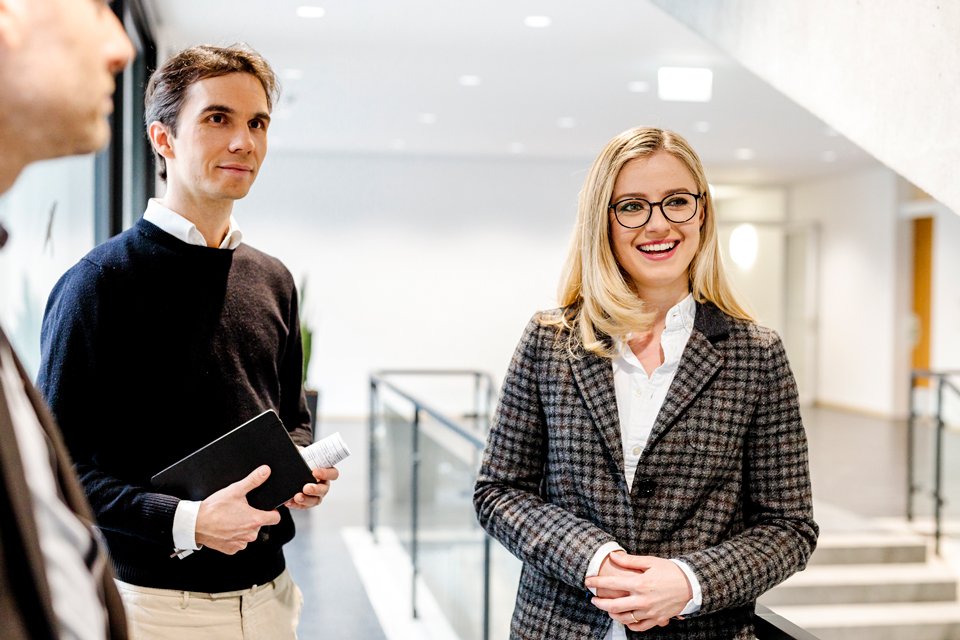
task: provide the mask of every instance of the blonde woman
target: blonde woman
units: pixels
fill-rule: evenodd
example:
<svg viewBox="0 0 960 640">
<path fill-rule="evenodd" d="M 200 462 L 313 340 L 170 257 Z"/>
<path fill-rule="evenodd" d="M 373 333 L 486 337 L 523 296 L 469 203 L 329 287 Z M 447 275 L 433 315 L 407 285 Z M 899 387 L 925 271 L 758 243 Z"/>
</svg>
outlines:
<svg viewBox="0 0 960 640">
<path fill-rule="evenodd" d="M 699 639 L 752 638 L 755 598 L 805 566 L 816 544 L 819 529 L 813 518 L 806 443 L 793 377 L 779 336 L 757 324 L 736 300 L 725 279 L 719 252 L 714 208 L 700 159 L 679 134 L 654 128 L 634 128 L 614 137 L 594 162 L 580 195 L 578 219 L 560 292 L 561 309 L 536 314 L 529 323 L 510 364 L 476 484 L 474 501 L 480 524 L 524 563 L 511 629 L 511 638 L 573 639 L 642 637 Z"/>
</svg>

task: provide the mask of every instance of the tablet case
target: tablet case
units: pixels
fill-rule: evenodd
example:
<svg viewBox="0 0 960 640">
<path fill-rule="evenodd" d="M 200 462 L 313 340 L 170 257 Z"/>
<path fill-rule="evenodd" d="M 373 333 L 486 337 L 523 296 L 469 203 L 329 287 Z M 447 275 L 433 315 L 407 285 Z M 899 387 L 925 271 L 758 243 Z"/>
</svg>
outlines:
<svg viewBox="0 0 960 640">
<path fill-rule="evenodd" d="M 262 464 L 270 465 L 271 473 L 267 481 L 247 494 L 248 503 L 259 510 L 273 510 L 302 490 L 304 484 L 315 482 L 313 475 L 277 414 L 272 410 L 267 410 L 156 474 L 152 478 L 152 484 L 158 489 L 184 499 L 202 500 L 217 491 L 245 477 Z"/>
</svg>

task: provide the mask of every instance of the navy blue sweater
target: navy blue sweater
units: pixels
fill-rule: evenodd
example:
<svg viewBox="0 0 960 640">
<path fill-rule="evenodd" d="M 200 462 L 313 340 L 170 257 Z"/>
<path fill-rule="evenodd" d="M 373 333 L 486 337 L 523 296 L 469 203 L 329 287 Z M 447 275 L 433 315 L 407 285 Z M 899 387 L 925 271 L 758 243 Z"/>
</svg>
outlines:
<svg viewBox="0 0 960 640">
<path fill-rule="evenodd" d="M 171 558 L 173 517 L 179 498 L 151 491 L 150 476 L 268 408 L 275 409 L 297 444 L 306 445 L 311 441 L 309 417 L 302 391 L 302 356 L 295 284 L 288 270 L 276 259 L 243 244 L 234 250 L 214 249 L 186 244 L 142 219 L 135 226 L 92 250 L 60 279 L 49 296 L 42 327 L 42 355 L 38 385 L 57 418 L 121 580 L 142 586 L 210 592 L 235 590 L 267 582 L 284 570 L 282 545 L 293 537 L 295 527 L 288 511 L 281 506 L 281 523 L 261 530 L 261 539 L 231 557 L 206 548 L 184 559 Z"/>
</svg>

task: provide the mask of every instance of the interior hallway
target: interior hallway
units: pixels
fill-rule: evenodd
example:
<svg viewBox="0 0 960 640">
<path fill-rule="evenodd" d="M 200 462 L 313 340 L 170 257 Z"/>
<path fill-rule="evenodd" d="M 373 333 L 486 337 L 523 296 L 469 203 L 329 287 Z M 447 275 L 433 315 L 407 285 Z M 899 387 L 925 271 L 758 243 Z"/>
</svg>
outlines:
<svg viewBox="0 0 960 640">
<path fill-rule="evenodd" d="M 321 508 L 297 515 L 298 535 L 287 548 L 290 569 L 304 593 L 305 602 L 300 631 L 300 639 L 386 640 L 436 638 L 452 638 L 451 626 L 439 621 L 418 624 L 409 619 L 409 577 L 394 567 L 378 579 L 370 564 L 406 563 L 402 546 L 386 544 L 358 551 L 358 545 L 347 543 L 367 526 L 368 442 L 366 421 L 322 422 L 318 430 L 320 437 L 339 430 L 353 452 L 340 466 L 341 474 Z M 867 527 L 888 528 L 903 527 L 906 502 L 906 423 L 823 408 L 805 408 L 803 414 L 809 442 L 816 517 L 824 532 Z M 959 518 L 960 472 L 954 473 L 960 461 L 960 434 L 948 431 L 945 446 L 947 532 L 952 536 L 945 540 L 948 552 L 960 537 L 960 533 L 950 522 Z M 917 498 L 917 530 L 929 524 L 930 500 L 927 495 Z M 443 553 L 454 573 L 464 568 L 456 563 L 469 561 L 449 549 L 428 549 L 422 553 Z M 931 453 L 918 446 L 918 479 L 930 470 Z M 502 601 L 492 615 L 499 621 L 493 628 L 502 628 L 510 614 L 510 605 Z M 451 617 L 469 614 L 461 610 L 439 610 L 420 613 L 426 617 L 441 613 Z M 921 428 L 916 441 L 930 443 L 930 430 Z M 368 585 L 387 580 L 390 588 L 365 589 L 364 580 Z M 927 480 L 926 491 L 933 485 Z M 445 594 L 437 594 L 440 602 Z"/>
</svg>

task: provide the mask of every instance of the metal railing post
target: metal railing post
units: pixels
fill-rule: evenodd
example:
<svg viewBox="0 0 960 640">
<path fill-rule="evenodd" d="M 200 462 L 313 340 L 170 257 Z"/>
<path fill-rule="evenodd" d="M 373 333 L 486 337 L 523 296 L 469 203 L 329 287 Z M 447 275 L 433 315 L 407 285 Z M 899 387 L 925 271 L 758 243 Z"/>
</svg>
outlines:
<svg viewBox="0 0 960 640">
<path fill-rule="evenodd" d="M 411 555 L 412 569 L 411 598 L 412 616 L 415 620 L 418 616 L 417 602 L 418 556 L 418 513 L 420 460 L 419 445 L 419 432 L 420 408 L 415 406 L 412 424 L 412 456 L 411 501 L 412 510 L 411 517 Z"/>
<path fill-rule="evenodd" d="M 942 516 L 942 508 L 944 501 L 942 495 L 942 481 L 943 469 L 942 465 L 944 429 L 945 424 L 943 418 L 943 402 L 945 377 L 941 376 L 938 378 L 937 393 L 936 436 L 935 459 L 935 485 L 933 497 L 934 501 L 934 548 L 936 555 L 940 556 L 940 547 Z"/>
<path fill-rule="evenodd" d="M 368 523 L 370 534 L 376 544 L 376 508 L 378 484 L 377 471 L 377 458 L 375 441 L 377 416 L 377 383 L 375 377 L 370 377 L 370 386 L 369 426 L 368 441 L 368 461 L 369 465 L 368 474 L 369 485 L 368 490 Z"/>
<path fill-rule="evenodd" d="M 915 392 L 917 377 L 916 372 L 911 372 L 910 376 L 909 405 L 909 410 L 907 428 L 907 437 L 906 450 L 907 454 L 906 469 L 906 479 L 907 501 L 906 519 L 909 524 L 913 519 L 913 514 L 914 494 L 917 489 L 914 480 L 914 455 L 915 422 L 917 415 L 915 400 Z"/>
</svg>

